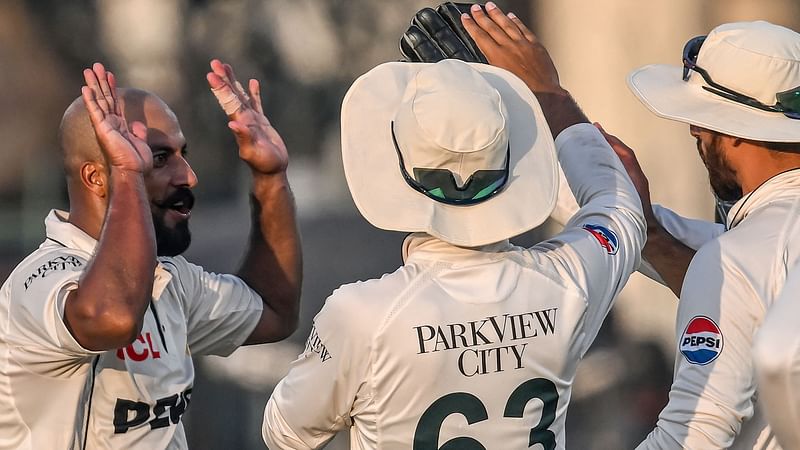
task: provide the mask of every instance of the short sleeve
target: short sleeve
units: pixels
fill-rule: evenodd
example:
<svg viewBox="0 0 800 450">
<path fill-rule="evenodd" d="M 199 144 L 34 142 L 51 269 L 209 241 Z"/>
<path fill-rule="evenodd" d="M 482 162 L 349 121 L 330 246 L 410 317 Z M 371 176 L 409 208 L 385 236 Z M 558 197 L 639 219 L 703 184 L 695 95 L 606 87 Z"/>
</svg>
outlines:
<svg viewBox="0 0 800 450">
<path fill-rule="evenodd" d="M 80 278 L 88 261 L 81 256 L 62 252 L 51 252 L 32 260 L 23 266 L 18 267 L 7 286 L 9 299 L 9 344 L 42 352 L 52 361 L 82 358 L 103 352 L 84 349 L 70 333 L 64 321 L 64 310 L 69 293 L 78 288 Z"/>
<path fill-rule="evenodd" d="M 336 432 L 351 425 L 354 405 L 366 381 L 370 351 L 371 338 L 365 327 L 354 324 L 351 318 L 359 314 L 359 322 L 366 324 L 370 323 L 351 302 L 334 292 L 314 320 L 314 326 L 302 354 L 292 363 L 288 374 L 276 387 L 265 409 L 262 433 L 266 444 L 271 450 L 319 449 L 334 436 Z"/>
<path fill-rule="evenodd" d="M 196 355 L 212 355 L 227 356 L 243 344 L 253 331 L 261 316 L 263 305 L 261 297 L 240 278 L 229 274 L 218 274 L 206 271 L 201 267 L 190 263 L 181 257 L 160 260 L 177 280 L 184 291 L 183 301 L 187 318 L 187 340 L 191 352 Z"/>
</svg>

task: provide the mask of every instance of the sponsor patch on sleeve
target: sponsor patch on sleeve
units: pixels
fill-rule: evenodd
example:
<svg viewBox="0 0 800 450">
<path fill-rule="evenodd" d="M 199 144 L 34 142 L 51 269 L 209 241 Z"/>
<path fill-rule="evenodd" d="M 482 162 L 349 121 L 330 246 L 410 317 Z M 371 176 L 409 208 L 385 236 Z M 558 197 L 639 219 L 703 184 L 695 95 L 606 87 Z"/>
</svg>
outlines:
<svg viewBox="0 0 800 450">
<path fill-rule="evenodd" d="M 723 348 L 723 336 L 719 327 L 713 320 L 705 316 L 695 316 L 689 322 L 680 339 L 679 348 L 684 357 L 690 364 L 701 365 L 706 365 L 713 361 L 720 355 Z"/>
<path fill-rule="evenodd" d="M 617 235 L 612 231 L 606 227 L 594 224 L 584 224 L 582 228 L 591 234 L 600 244 L 607 253 L 614 256 L 618 251 L 619 245 L 619 241 Z"/>
</svg>

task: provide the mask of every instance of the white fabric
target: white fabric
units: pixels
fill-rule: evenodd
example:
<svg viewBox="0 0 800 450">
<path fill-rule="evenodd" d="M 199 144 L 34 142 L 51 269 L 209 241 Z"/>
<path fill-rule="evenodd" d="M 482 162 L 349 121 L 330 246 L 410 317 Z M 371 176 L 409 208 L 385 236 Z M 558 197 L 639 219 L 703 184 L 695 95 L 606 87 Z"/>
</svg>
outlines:
<svg viewBox="0 0 800 450">
<path fill-rule="evenodd" d="M 408 450 L 417 438 L 436 449 L 450 439 L 471 437 L 489 449 L 528 448 L 532 427 L 540 426 L 534 436 L 558 449 L 564 449 L 564 422 L 577 364 L 594 339 L 614 299 L 638 263 L 645 230 L 640 201 L 624 169 L 600 133 L 589 124 L 579 124 L 564 130 L 555 142 L 564 171 L 579 201 L 584 205 L 562 233 L 529 249 L 513 247 L 506 241 L 478 248 L 457 247 L 421 233 L 412 234 L 404 243 L 404 266 L 380 279 L 346 285 L 335 291 L 317 316 L 305 349 L 273 392 L 264 412 L 263 437 L 271 450 L 320 448 L 338 431 L 351 426 L 351 449 Z M 611 246 L 583 227 L 588 224 L 604 227 L 618 239 Z M 529 207 L 522 201 L 515 208 Z"/>
<path fill-rule="evenodd" d="M 557 184 L 557 164 L 552 137 L 537 100 L 523 81 L 504 69 L 482 64 L 465 63 L 457 60 L 445 60 L 435 64 L 392 62 L 379 65 L 355 81 L 343 101 L 341 117 L 343 166 L 349 189 L 360 212 L 371 224 L 382 229 L 412 232 L 425 232 L 455 245 L 476 246 L 499 241 L 528 231 L 546 220 L 555 203 Z M 391 126 L 410 84 L 415 82 L 418 74 L 435 67 L 477 72 L 500 95 L 506 114 L 502 123 L 510 145 L 509 180 L 503 191 L 484 202 L 467 206 L 454 206 L 435 201 L 410 187 L 403 178 L 392 137 Z M 419 124 L 426 134 L 432 126 L 438 134 L 451 133 L 447 138 L 427 136 L 428 141 L 448 141 L 454 144 L 463 143 L 475 133 L 488 135 L 489 128 L 497 129 L 501 122 L 496 114 L 491 124 L 474 121 L 475 111 L 461 114 L 450 108 L 456 104 L 463 109 L 467 103 L 455 100 L 466 93 L 455 93 L 452 105 L 445 101 L 425 103 L 426 110 L 414 113 L 419 117 L 437 116 L 459 124 L 446 129 L 430 124 Z M 398 140 L 413 140 L 411 128 L 403 128 Z M 465 168 L 456 170 L 461 178 L 467 172 Z M 487 165 L 497 168 L 493 158 Z M 404 152 L 409 151 L 408 145 L 402 145 Z M 523 202 L 529 208 L 517 208 Z M 430 111 L 438 106 L 442 111 Z"/>
<path fill-rule="evenodd" d="M 764 412 L 773 431 L 784 450 L 800 450 L 800 374 L 800 332 L 798 332 L 798 320 L 800 316 L 800 266 L 795 266 L 789 274 L 781 294 L 769 310 L 755 338 L 753 357 L 758 381 L 759 401 L 763 404 Z"/>
<path fill-rule="evenodd" d="M 66 213 L 52 211 L 46 220 L 47 240 L 15 268 L 0 290 L 0 449 L 56 450 L 65 449 L 187 449 L 181 417 L 190 400 L 194 373 L 191 355 L 228 355 L 245 341 L 260 318 L 262 302 L 259 296 L 235 276 L 209 273 L 179 257 L 160 258 L 155 274 L 152 305 L 146 312 L 140 336 L 128 347 L 114 351 L 94 352 L 82 348 L 70 334 L 63 322 L 64 301 L 68 292 L 76 288 L 96 246 L 93 239 L 65 220 Z"/>
<path fill-rule="evenodd" d="M 721 448 L 744 449 L 780 449 L 756 400 L 756 384 L 751 352 L 754 336 L 769 309 L 784 286 L 788 268 L 795 264 L 800 252 L 800 170 L 793 170 L 774 177 L 739 201 L 729 212 L 728 222 L 732 228 L 701 247 L 690 264 L 681 293 L 676 322 L 677 353 L 674 379 L 668 404 L 661 413 L 656 428 L 638 448 L 643 450 L 654 449 L 700 449 Z M 716 323 L 722 336 L 717 357 L 704 365 L 691 363 L 680 351 L 684 333 L 692 319 L 702 315 Z"/>
<path fill-rule="evenodd" d="M 628 76 L 628 84 L 633 93 L 653 112 L 661 117 L 686 123 L 738 137 L 768 142 L 800 142 L 800 120 L 789 118 L 779 112 L 768 112 L 733 101 L 703 89 L 708 84 L 693 70 L 687 83 L 682 78 L 683 66 L 657 64 L 645 66 L 634 71 Z M 767 105 L 775 105 L 777 93 L 800 86 L 800 34 L 788 29 L 762 21 L 722 24 L 710 32 L 702 46 L 696 64 L 706 70 L 716 83 L 757 99 Z M 680 62 L 681 55 L 676 48 L 674 60 Z"/>
<path fill-rule="evenodd" d="M 724 225 L 702 220 L 686 218 L 679 215 L 673 211 L 658 204 L 653 204 L 653 211 L 658 221 L 667 232 L 693 250 L 698 250 L 701 246 L 715 238 L 725 231 Z M 560 176 L 558 198 L 554 209 L 550 218 L 559 225 L 565 225 L 577 211 L 579 207 L 564 177 Z M 651 264 L 643 258 L 637 271 L 651 279 L 665 286 L 665 282 Z"/>
</svg>

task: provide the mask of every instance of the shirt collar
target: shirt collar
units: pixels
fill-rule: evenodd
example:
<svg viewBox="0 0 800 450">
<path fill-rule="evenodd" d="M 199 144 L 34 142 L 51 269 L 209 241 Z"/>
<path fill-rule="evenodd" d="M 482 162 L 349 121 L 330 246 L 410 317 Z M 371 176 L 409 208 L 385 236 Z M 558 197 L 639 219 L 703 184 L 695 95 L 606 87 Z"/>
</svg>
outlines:
<svg viewBox="0 0 800 450">
<path fill-rule="evenodd" d="M 92 255 L 98 242 L 82 230 L 68 221 L 69 217 L 69 212 L 53 209 L 45 219 L 46 235 L 48 239 L 68 248 L 80 250 Z"/>
<path fill-rule="evenodd" d="M 459 261 L 464 262 L 472 260 L 485 260 L 488 254 L 498 254 L 513 249 L 513 246 L 506 240 L 484 246 L 474 247 L 460 247 L 448 243 L 425 233 L 412 233 L 406 237 L 403 243 L 402 255 L 404 263 L 419 259 L 446 261 Z"/>
<path fill-rule="evenodd" d="M 45 219 L 45 225 L 47 238 L 56 243 L 68 248 L 80 250 L 93 255 L 98 242 L 82 230 L 68 221 L 69 217 L 69 212 L 53 209 Z M 156 267 L 154 276 L 153 297 L 158 299 L 163 291 L 172 278 L 172 275 L 159 260 Z"/>
<path fill-rule="evenodd" d="M 774 201 L 786 197 L 797 197 L 800 192 L 800 168 L 789 170 L 778 174 L 768 179 L 758 187 L 748 194 L 744 196 L 733 205 L 728 213 L 727 220 L 727 229 L 731 229 L 743 221 L 749 214 Z"/>
</svg>

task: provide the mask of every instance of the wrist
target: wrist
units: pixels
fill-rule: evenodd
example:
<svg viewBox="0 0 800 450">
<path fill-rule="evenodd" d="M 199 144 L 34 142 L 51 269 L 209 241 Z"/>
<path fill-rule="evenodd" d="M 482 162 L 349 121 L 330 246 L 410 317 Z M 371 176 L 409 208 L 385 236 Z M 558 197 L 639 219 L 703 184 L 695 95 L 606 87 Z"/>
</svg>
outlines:
<svg viewBox="0 0 800 450">
<path fill-rule="evenodd" d="M 253 185 L 252 190 L 254 195 L 258 197 L 262 194 L 268 194 L 274 191 L 288 189 L 290 187 L 286 170 L 273 173 L 266 173 L 255 171 L 253 171 Z"/>
</svg>

